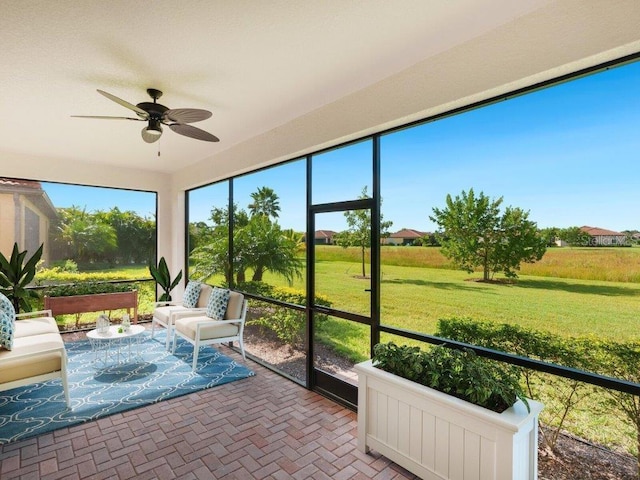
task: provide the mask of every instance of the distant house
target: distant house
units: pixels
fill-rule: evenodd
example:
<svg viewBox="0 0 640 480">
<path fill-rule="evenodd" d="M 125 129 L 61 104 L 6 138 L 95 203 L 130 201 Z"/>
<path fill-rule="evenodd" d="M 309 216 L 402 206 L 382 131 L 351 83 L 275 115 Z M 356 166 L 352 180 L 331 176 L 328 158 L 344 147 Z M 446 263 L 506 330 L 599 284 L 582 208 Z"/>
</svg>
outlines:
<svg viewBox="0 0 640 480">
<path fill-rule="evenodd" d="M 383 239 L 383 243 L 389 245 L 414 245 L 415 240 L 423 238 L 424 236 L 429 234 L 426 232 L 422 232 L 417 230 L 409 229 L 404 228 L 394 233 L 390 234 L 387 238 Z"/>
<path fill-rule="evenodd" d="M 329 230 L 316 230 L 314 237 L 314 244 L 319 245 L 325 245 L 323 244 L 329 245 L 334 244 L 334 237 L 337 232 Z"/>
<path fill-rule="evenodd" d="M 627 236 L 623 233 L 613 231 L 604 229 L 598 227 L 582 226 L 580 230 L 590 235 L 590 246 L 628 246 L 629 244 Z"/>
<path fill-rule="evenodd" d="M 33 254 L 44 242 L 44 249 L 42 259 L 47 263 L 49 259 L 49 243 L 48 239 L 50 224 L 57 216 L 56 210 L 39 181 L 22 180 L 0 177 L 0 251 L 6 257 L 10 256 L 14 243 L 18 243 L 19 249 L 28 251 L 27 256 Z"/>
</svg>

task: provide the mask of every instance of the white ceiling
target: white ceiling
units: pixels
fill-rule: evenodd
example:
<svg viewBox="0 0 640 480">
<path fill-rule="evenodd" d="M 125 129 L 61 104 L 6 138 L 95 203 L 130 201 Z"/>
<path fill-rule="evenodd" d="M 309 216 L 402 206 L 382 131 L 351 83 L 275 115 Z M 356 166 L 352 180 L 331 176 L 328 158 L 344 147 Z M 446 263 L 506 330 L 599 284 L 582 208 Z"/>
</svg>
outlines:
<svg viewBox="0 0 640 480">
<path fill-rule="evenodd" d="M 232 158 L 257 139 L 271 139 L 269 131 L 296 132 L 288 126 L 333 107 L 335 115 L 367 92 L 358 106 L 371 105 L 358 114 L 371 117 L 372 125 L 346 124 L 330 134 L 335 138 L 359 134 L 374 125 L 388 126 L 452 100 L 453 92 L 427 90 L 428 102 L 394 110 L 394 104 L 410 103 L 408 98 L 391 98 L 396 90 L 387 89 L 385 115 L 374 110 L 376 89 L 420 72 L 420 77 L 449 84 L 449 78 L 438 78 L 431 65 L 447 65 L 462 48 L 475 57 L 474 69 L 479 70 L 477 81 L 459 65 L 445 69 L 448 75 L 458 72 L 472 88 L 456 90 L 460 96 L 490 89 L 552 66 L 557 69 L 588 54 L 593 55 L 640 40 L 638 0 L 515 0 L 298 0 L 157 0 L 151 1 L 129 0 L 0 0 L 0 109 L 2 116 L 0 135 L 0 175 L 4 166 L 2 153 L 81 164 L 131 168 L 170 175 L 216 158 Z M 201 108 L 213 111 L 213 117 L 195 125 L 220 137 L 220 143 L 204 142 L 178 135 L 166 128 L 159 143 L 145 144 L 139 134 L 144 123 L 70 118 L 74 115 L 130 116 L 132 112 L 96 93 L 100 88 L 134 104 L 149 100 L 145 90 L 151 86 L 165 92 L 160 102 L 170 108 Z M 491 81 L 483 81 L 482 65 L 492 63 L 472 48 L 490 39 L 514 66 L 508 73 L 492 67 Z M 545 45 L 546 29 L 564 34 L 566 44 Z M 283 148 L 301 150 L 321 141 L 312 139 Z M 517 71 L 516 65 L 531 65 L 532 70 Z M 518 51 L 525 51 L 530 60 L 518 57 Z"/>
</svg>

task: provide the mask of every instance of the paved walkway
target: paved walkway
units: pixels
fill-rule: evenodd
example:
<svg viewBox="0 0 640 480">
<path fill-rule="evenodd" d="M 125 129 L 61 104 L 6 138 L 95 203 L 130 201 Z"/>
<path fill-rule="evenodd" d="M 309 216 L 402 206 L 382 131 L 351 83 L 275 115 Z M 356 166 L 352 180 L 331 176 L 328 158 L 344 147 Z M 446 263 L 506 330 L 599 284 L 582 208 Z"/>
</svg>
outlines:
<svg viewBox="0 0 640 480">
<path fill-rule="evenodd" d="M 256 372 L 256 376 L 73 427 L 59 430 L 30 439 L 0 447 L 0 476 L 1 480 L 18 479 L 164 479 L 198 480 L 215 479 L 394 479 L 417 478 L 379 455 L 365 455 L 356 450 L 356 414 L 317 394 L 313 393 L 248 360 L 247 365 Z M 241 362 L 241 356 L 223 346 L 223 353 Z"/>
</svg>

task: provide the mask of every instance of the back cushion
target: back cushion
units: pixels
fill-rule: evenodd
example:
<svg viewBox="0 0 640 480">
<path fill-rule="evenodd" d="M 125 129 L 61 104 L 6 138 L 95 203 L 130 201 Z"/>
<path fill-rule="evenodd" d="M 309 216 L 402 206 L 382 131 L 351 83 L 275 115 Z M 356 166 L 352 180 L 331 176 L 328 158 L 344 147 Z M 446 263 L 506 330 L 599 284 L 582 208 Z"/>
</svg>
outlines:
<svg viewBox="0 0 640 480">
<path fill-rule="evenodd" d="M 212 286 L 205 283 L 202 283 L 199 297 L 198 301 L 196 305 L 197 308 L 206 308 L 208 304 L 209 299 L 213 289 Z"/>
<path fill-rule="evenodd" d="M 240 292 L 231 291 L 229 299 L 226 313 L 224 319 L 239 319 L 242 313 L 242 308 L 244 297 Z"/>
</svg>

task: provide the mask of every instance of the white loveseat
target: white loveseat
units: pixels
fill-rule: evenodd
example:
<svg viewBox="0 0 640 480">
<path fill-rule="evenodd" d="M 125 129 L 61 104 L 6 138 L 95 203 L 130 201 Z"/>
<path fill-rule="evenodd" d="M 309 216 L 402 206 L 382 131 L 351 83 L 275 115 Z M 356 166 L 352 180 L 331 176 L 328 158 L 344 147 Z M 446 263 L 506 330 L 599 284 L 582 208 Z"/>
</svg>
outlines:
<svg viewBox="0 0 640 480">
<path fill-rule="evenodd" d="M 67 356 L 64 344 L 56 323 L 49 310 L 16 314 L 13 346 L 12 350 L 0 349 L 0 392 L 22 386 L 41 382 L 55 378 L 61 378 L 67 407 L 70 407 L 70 401 L 67 374 Z"/>
</svg>

